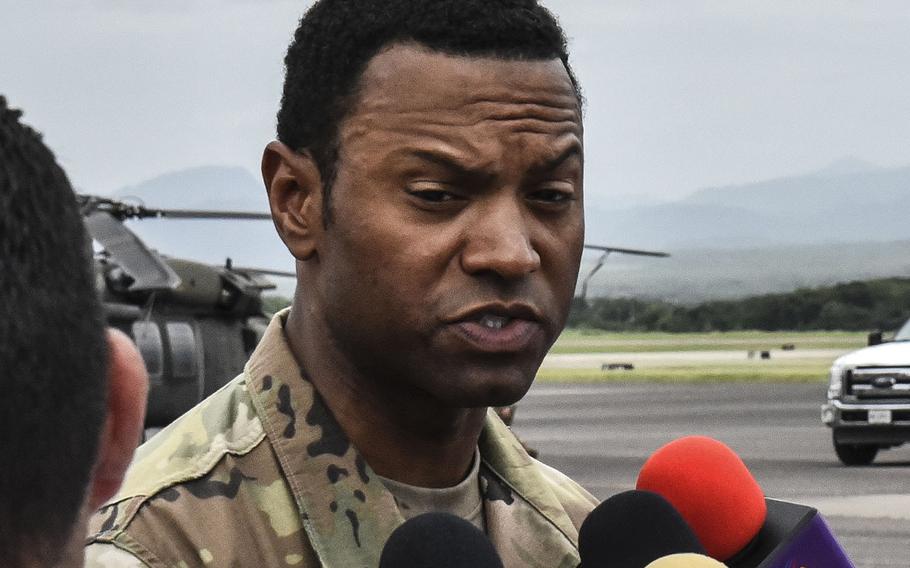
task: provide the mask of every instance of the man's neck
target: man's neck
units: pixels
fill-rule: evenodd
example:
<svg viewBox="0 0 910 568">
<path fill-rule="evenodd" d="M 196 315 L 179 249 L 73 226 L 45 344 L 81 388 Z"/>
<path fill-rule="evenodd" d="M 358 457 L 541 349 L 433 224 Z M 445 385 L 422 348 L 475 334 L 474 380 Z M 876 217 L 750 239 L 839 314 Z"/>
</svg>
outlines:
<svg viewBox="0 0 910 568">
<path fill-rule="evenodd" d="M 380 377 L 364 376 L 351 366 L 326 338 L 325 330 L 311 329 L 313 322 L 307 322 L 292 310 L 285 324 L 285 333 L 292 351 L 303 369 L 345 433 L 373 470 L 382 477 L 421 487 L 450 487 L 461 481 L 469 470 L 484 420 L 486 408 L 453 408 L 444 406 L 420 390 Z"/>
</svg>

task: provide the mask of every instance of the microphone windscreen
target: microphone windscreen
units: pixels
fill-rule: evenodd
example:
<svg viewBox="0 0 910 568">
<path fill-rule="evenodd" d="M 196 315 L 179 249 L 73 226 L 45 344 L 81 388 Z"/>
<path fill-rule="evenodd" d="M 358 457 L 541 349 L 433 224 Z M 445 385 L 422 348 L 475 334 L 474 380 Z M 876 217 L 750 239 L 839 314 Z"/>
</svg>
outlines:
<svg viewBox="0 0 910 568">
<path fill-rule="evenodd" d="M 741 551 L 755 538 L 765 521 L 767 510 L 762 490 L 738 455 L 722 442 L 704 436 L 691 436 L 678 439 L 660 448 L 646 461 L 638 477 L 637 488 L 658 493 L 668 500 L 682 515 L 693 529 L 710 556 L 719 560 L 727 560 Z"/>
<path fill-rule="evenodd" d="M 678 553 L 690 552 L 701 554 L 706 553 L 697 538 L 681 516 L 666 499 L 652 492 L 632 490 L 617 494 L 605 500 L 594 509 L 584 521 L 579 532 L 579 552 L 583 568 L 640 568 L 662 557 Z"/>
<path fill-rule="evenodd" d="M 667 556 L 657 559 L 643 568 L 726 568 L 724 564 L 708 556 L 690 553 L 681 553 Z"/>
<path fill-rule="evenodd" d="M 492 543 L 484 533 L 467 521 L 451 514 L 434 512 L 419 515 L 408 520 L 392 532 L 382 551 L 379 568 L 503 568 L 502 562 Z"/>
</svg>

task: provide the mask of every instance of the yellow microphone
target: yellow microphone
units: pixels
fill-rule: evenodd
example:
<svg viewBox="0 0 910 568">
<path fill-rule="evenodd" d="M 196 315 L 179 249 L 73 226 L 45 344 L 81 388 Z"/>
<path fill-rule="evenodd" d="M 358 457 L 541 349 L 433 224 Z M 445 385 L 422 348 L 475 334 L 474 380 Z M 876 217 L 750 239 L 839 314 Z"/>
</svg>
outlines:
<svg viewBox="0 0 910 568">
<path fill-rule="evenodd" d="M 708 556 L 694 553 L 679 553 L 662 557 L 657 559 L 645 566 L 645 568 L 726 568 L 726 565 Z"/>
</svg>

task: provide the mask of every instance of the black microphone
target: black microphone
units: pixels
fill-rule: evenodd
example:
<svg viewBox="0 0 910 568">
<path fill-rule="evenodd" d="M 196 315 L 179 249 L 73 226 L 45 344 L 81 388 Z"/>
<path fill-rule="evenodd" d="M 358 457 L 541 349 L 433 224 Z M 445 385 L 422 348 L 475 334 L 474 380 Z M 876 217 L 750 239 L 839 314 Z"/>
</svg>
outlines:
<svg viewBox="0 0 910 568">
<path fill-rule="evenodd" d="M 378 568 L 503 568 L 502 562 L 491 541 L 483 532 L 467 521 L 449 513 L 432 512 L 419 515 L 408 520 L 392 532 L 382 551 Z"/>
<path fill-rule="evenodd" d="M 584 521 L 579 532 L 579 552 L 581 559 L 581 568 L 643 568 L 656 561 L 669 557 L 692 560 L 699 557 L 710 563 L 720 564 L 707 557 L 704 549 L 690 527 L 679 513 L 666 499 L 655 493 L 647 491 L 631 490 L 612 496 L 597 506 Z M 669 559 L 661 565 L 686 565 Z"/>
</svg>

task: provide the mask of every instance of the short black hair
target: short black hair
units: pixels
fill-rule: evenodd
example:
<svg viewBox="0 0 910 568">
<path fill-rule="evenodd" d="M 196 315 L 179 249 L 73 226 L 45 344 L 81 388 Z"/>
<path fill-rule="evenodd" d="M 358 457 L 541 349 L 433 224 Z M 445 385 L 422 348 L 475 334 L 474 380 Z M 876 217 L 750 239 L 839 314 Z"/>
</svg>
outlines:
<svg viewBox="0 0 910 568">
<path fill-rule="evenodd" d="M 0 448 L 5 460 L 0 475 L 0 566 L 16 566 L 30 558 L 52 563 L 68 538 L 81 508 L 98 447 L 105 411 L 107 349 L 101 308 L 95 287 L 84 228 L 71 184 L 38 133 L 18 121 L 22 112 L 8 108 L 5 97 L 0 96 Z"/>
<path fill-rule="evenodd" d="M 394 43 L 415 42 L 436 51 L 453 55 L 525 60 L 560 59 L 564 64 L 581 107 L 582 97 L 579 85 L 569 63 L 566 37 L 555 16 L 535 0 L 318 0 L 303 16 L 285 58 L 286 74 L 282 99 L 277 119 L 278 140 L 297 151 L 309 150 L 319 169 L 325 191 L 329 192 L 334 180 L 338 148 L 338 126 L 355 105 L 359 81 L 369 61 L 384 47 Z"/>
</svg>

